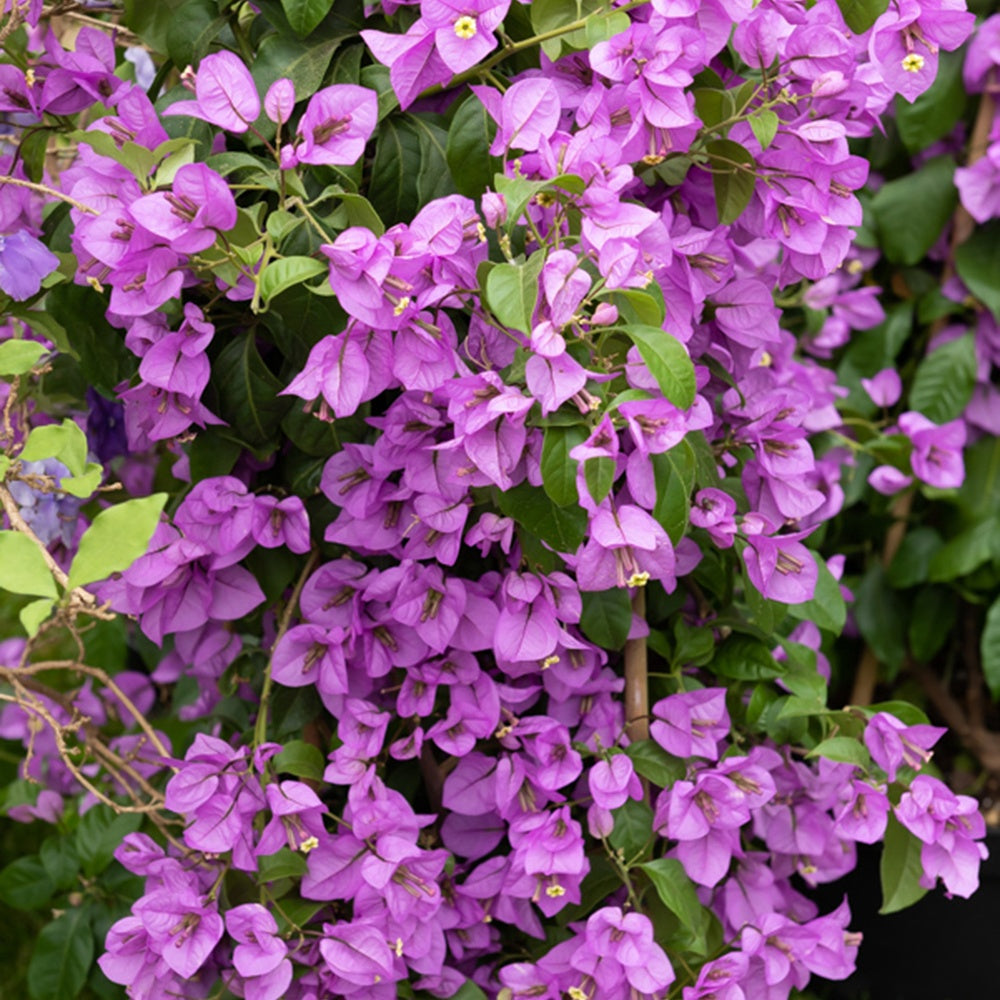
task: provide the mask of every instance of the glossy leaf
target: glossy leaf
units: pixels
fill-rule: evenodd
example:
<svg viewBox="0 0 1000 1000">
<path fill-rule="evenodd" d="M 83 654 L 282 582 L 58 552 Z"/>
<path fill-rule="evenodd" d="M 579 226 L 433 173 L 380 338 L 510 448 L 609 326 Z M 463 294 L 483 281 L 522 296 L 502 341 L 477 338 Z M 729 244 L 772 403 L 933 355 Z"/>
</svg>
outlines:
<svg viewBox="0 0 1000 1000">
<path fill-rule="evenodd" d="M 316 28 L 331 9 L 334 0 L 281 0 L 284 11 L 290 25 L 296 33 L 302 36 L 308 35 Z"/>
<path fill-rule="evenodd" d="M 978 363 L 976 355 L 975 335 L 970 332 L 935 349 L 922 360 L 918 368 L 909 396 L 909 407 L 920 412 L 934 423 L 943 424 L 956 418 L 963 412 L 971 397 L 976 381 Z"/>
<path fill-rule="evenodd" d="M 696 389 L 694 366 L 683 344 L 668 332 L 656 327 L 641 325 L 629 325 L 623 329 L 627 335 L 635 344 L 644 362 L 666 398 L 679 409 L 686 410 L 693 405 Z"/>
<path fill-rule="evenodd" d="M 459 107 L 448 130 L 446 146 L 446 157 L 457 191 L 467 197 L 478 198 L 484 190 L 492 186 L 493 175 L 501 168 L 501 161 L 489 153 L 497 127 L 495 122 L 479 99 L 473 93 Z"/>
<path fill-rule="evenodd" d="M 314 258 L 302 256 L 291 256 L 271 262 L 262 269 L 258 279 L 261 299 L 265 302 L 297 284 L 301 284 L 326 273 L 328 269 L 325 263 Z"/>
<path fill-rule="evenodd" d="M 882 905 L 878 913 L 885 915 L 904 909 L 916 902 L 926 894 L 927 890 L 918 883 L 924 871 L 921 861 L 921 841 L 906 829 L 890 814 L 884 839 L 880 868 L 880 876 L 882 891 Z"/>
<path fill-rule="evenodd" d="M 541 471 L 544 489 L 549 498 L 560 507 L 574 505 L 579 501 L 576 483 L 577 462 L 568 453 L 587 438 L 587 429 L 581 425 L 570 426 L 550 426 L 545 428 L 541 461 Z"/>
<path fill-rule="evenodd" d="M 600 647 L 608 650 L 621 649 L 627 640 L 631 625 L 632 617 L 631 604 L 627 590 L 623 588 L 596 592 L 586 591 L 581 593 L 583 608 L 580 625 L 586 637 Z"/>
<path fill-rule="evenodd" d="M 545 251 L 538 251 L 521 264 L 502 263 L 492 268 L 487 276 L 485 290 L 486 301 L 496 318 L 506 326 L 530 335 L 532 327 L 532 319 L 539 292 L 539 277 L 546 258 Z"/>
</svg>

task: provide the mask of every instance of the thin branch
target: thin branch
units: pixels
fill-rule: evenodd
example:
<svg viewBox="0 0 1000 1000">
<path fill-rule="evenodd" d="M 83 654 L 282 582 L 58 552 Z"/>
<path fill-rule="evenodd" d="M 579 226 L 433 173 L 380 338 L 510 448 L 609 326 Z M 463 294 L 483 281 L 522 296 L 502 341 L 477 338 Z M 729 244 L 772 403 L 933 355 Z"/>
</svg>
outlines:
<svg viewBox="0 0 1000 1000">
<path fill-rule="evenodd" d="M 61 200 L 69 204 L 73 207 L 88 214 L 97 215 L 101 214 L 98 210 L 79 201 L 57 190 L 42 184 L 10 176 L 0 176 L 0 184 L 8 184 L 29 189 L 41 194 Z"/>
<path fill-rule="evenodd" d="M 625 690 L 624 695 L 625 721 L 625 732 L 630 741 L 649 739 L 648 657 L 646 639 L 642 638 L 627 640 L 624 651 Z M 644 588 L 638 587 L 632 600 L 632 612 L 640 618 L 645 620 L 645 593 Z"/>
</svg>

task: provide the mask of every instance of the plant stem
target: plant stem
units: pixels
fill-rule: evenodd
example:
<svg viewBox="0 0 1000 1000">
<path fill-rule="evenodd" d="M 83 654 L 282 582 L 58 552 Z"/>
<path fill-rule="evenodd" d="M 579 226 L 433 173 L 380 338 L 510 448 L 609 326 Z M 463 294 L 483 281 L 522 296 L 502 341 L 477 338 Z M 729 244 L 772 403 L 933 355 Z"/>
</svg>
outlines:
<svg viewBox="0 0 1000 1000">
<path fill-rule="evenodd" d="M 625 686 L 624 698 L 625 716 L 625 733 L 632 742 L 649 738 L 648 661 L 646 639 L 642 638 L 626 640 L 624 654 Z M 633 614 L 645 619 L 645 590 L 638 587 L 632 601 Z"/>
</svg>

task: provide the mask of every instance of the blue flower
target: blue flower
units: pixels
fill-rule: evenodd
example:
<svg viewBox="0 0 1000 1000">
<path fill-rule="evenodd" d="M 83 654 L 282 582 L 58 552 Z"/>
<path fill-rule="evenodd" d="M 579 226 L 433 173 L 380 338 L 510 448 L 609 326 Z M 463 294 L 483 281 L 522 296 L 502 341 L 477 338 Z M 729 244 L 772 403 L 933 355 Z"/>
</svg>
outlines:
<svg viewBox="0 0 1000 1000">
<path fill-rule="evenodd" d="M 0 234 L 0 289 L 15 300 L 23 301 L 35 295 L 40 289 L 42 280 L 58 267 L 59 259 L 38 240 L 24 231 L 4 236 Z"/>
</svg>

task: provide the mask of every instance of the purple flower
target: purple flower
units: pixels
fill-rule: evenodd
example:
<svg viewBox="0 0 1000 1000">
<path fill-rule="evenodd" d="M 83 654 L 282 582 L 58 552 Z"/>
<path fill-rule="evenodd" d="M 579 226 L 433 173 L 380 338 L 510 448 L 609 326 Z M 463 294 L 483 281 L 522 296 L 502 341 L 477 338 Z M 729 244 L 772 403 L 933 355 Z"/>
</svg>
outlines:
<svg viewBox="0 0 1000 1000">
<path fill-rule="evenodd" d="M 369 89 L 351 84 L 339 84 L 322 89 L 313 95 L 298 125 L 294 153 L 295 162 L 319 165 L 351 165 L 360 158 L 377 122 L 378 114 L 377 93 Z M 283 161 L 284 166 L 293 165 Z"/>
<path fill-rule="evenodd" d="M 914 474 L 924 482 L 940 489 L 958 488 L 963 484 L 965 474 L 962 450 L 966 440 L 966 427 L 961 419 L 938 426 L 920 413 L 910 411 L 901 415 L 898 422 L 900 428 L 909 438 L 913 446 L 911 461 Z"/>
<path fill-rule="evenodd" d="M 713 761 L 719 758 L 718 742 L 729 735 L 730 720 L 726 706 L 726 690 L 722 688 L 707 688 L 672 695 L 656 703 L 651 710 L 654 718 L 650 728 L 651 735 L 668 753 L 681 758 L 699 756 Z"/>
<path fill-rule="evenodd" d="M 175 102 L 162 113 L 169 115 L 186 115 L 202 119 L 233 133 L 245 133 L 260 114 L 261 106 L 255 83 L 247 67 L 237 55 L 227 50 L 211 54 L 202 59 L 194 79 L 195 100 Z"/>
<path fill-rule="evenodd" d="M 902 384 L 898 372 L 894 369 L 884 369 L 870 379 L 862 378 L 861 383 L 868 395 L 876 405 L 883 407 L 891 407 L 899 400 L 902 390 Z"/>
<path fill-rule="evenodd" d="M 244 986 L 246 1000 L 278 1000 L 285 995 L 292 978 L 292 965 L 287 956 L 288 946 L 277 937 L 278 928 L 275 919 L 265 907 L 256 903 L 247 903 L 232 908 L 225 914 L 225 924 L 230 937 L 238 943 L 233 952 L 233 963 L 236 970 L 245 981 Z"/>
<path fill-rule="evenodd" d="M 813 597 L 818 576 L 818 570 L 811 553 L 799 540 L 807 535 L 807 531 L 771 536 L 763 532 L 773 530 L 766 518 L 753 514 L 743 517 L 742 530 L 749 544 L 743 549 L 742 554 L 750 582 L 767 598 L 789 604 L 804 603 Z"/>
<path fill-rule="evenodd" d="M 39 292 L 42 280 L 55 271 L 59 264 L 59 259 L 38 240 L 26 232 L 21 231 L 5 236 L 0 234 L 0 289 L 13 299 L 23 301 L 30 298 Z"/>
<path fill-rule="evenodd" d="M 864 742 L 876 764 L 883 768 L 890 782 L 895 780 L 898 767 L 903 764 L 918 770 L 933 757 L 930 748 L 948 731 L 944 728 L 923 724 L 908 726 L 889 713 L 880 712 L 869 718 L 864 735 Z"/>
</svg>

